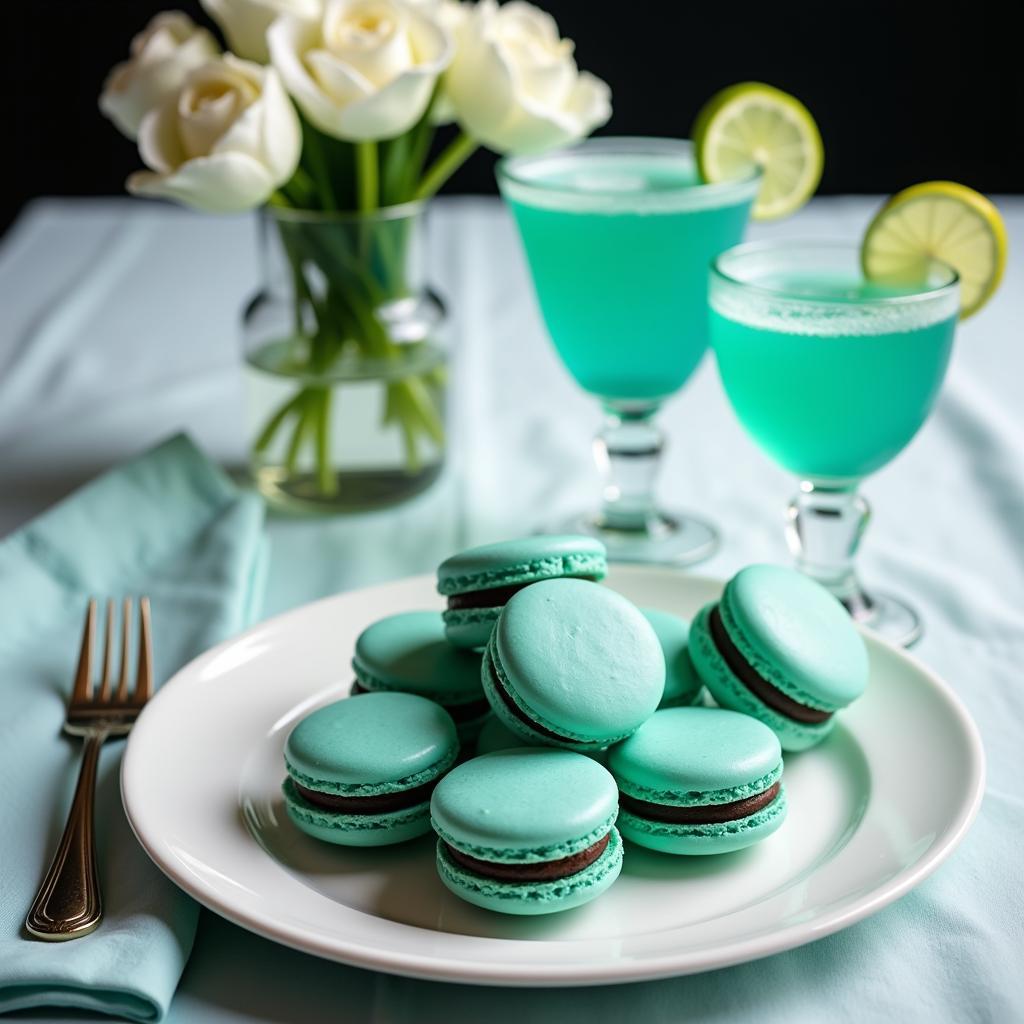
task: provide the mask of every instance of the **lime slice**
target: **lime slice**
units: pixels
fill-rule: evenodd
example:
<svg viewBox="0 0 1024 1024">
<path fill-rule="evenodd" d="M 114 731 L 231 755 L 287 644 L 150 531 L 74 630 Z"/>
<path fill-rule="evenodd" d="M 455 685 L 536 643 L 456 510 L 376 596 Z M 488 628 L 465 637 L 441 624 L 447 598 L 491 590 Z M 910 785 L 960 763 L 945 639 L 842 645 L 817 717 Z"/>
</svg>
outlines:
<svg viewBox="0 0 1024 1024">
<path fill-rule="evenodd" d="M 927 280 L 932 263 L 939 261 L 953 267 L 960 276 L 961 300 L 961 319 L 965 319 L 983 306 L 995 291 L 1004 272 L 1008 246 L 1006 228 L 998 210 L 989 199 L 967 186 L 947 181 L 933 181 L 912 186 L 891 197 L 869 225 L 862 244 L 861 256 L 864 273 L 869 279 L 901 283 L 917 283 Z"/>
<path fill-rule="evenodd" d="M 698 114 L 693 130 L 698 166 L 705 181 L 714 182 L 743 179 L 760 167 L 763 174 L 762 185 L 751 215 L 757 220 L 772 220 L 789 215 L 804 205 L 814 192 L 820 180 L 824 159 L 823 147 L 819 131 L 807 108 L 798 99 L 764 83 L 748 82 L 734 85 L 717 93 Z"/>
</svg>

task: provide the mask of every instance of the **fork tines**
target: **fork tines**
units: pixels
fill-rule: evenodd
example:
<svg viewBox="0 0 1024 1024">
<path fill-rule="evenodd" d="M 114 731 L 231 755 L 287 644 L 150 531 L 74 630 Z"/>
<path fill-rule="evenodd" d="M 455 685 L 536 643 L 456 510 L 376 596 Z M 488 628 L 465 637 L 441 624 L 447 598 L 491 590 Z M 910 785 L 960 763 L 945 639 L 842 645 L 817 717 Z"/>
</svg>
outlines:
<svg viewBox="0 0 1024 1024">
<path fill-rule="evenodd" d="M 150 606 L 148 597 L 141 597 L 139 603 L 141 627 L 134 689 L 129 697 L 129 668 L 132 619 L 132 601 L 128 597 L 123 600 L 120 653 L 120 669 L 116 692 L 111 700 L 114 663 L 115 603 L 113 599 L 107 601 L 105 637 L 99 692 L 94 697 L 93 670 L 97 608 L 97 599 L 89 599 L 83 635 L 71 702 L 73 706 L 100 703 L 142 705 L 151 697 L 153 688 Z"/>
</svg>

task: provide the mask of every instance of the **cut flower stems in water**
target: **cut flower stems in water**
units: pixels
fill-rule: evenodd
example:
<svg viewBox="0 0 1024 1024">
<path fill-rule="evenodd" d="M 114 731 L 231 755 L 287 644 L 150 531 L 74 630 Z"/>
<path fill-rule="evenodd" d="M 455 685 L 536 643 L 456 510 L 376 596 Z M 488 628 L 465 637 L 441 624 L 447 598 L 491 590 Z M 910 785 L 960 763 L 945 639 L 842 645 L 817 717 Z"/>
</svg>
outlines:
<svg viewBox="0 0 1024 1024">
<path fill-rule="evenodd" d="M 439 393 L 444 383 L 442 366 L 405 374 L 410 349 L 418 340 L 392 338 L 386 311 L 411 297 L 406 277 L 411 218 L 477 146 L 461 134 L 423 175 L 422 170 L 433 129 L 427 114 L 410 132 L 393 141 L 348 143 L 325 136 L 307 122 L 303 122 L 303 160 L 291 181 L 272 198 L 273 223 L 290 267 L 293 288 L 294 329 L 287 372 L 304 380 L 297 393 L 274 410 L 253 443 L 256 458 L 267 452 L 282 432 L 287 432 L 285 471 L 295 473 L 302 453 L 311 451 L 317 488 L 327 498 L 337 493 L 339 483 L 332 456 L 330 420 L 334 403 L 345 399 L 332 377 L 340 364 L 357 357 L 367 372 L 374 370 L 386 383 L 383 422 L 400 430 L 408 472 L 420 470 L 424 445 L 444 448 L 445 436 Z M 301 213 L 315 206 L 326 213 L 312 225 Z M 336 219 L 337 230 L 325 230 Z"/>
</svg>

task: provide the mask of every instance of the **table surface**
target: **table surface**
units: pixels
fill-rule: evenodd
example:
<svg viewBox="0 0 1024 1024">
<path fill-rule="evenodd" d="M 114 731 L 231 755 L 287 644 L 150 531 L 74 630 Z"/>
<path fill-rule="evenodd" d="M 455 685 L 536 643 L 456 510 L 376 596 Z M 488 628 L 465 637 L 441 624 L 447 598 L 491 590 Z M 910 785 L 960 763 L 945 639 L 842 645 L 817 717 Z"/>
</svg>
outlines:
<svg viewBox="0 0 1024 1024">
<path fill-rule="evenodd" d="M 270 944 L 204 911 L 195 948 L 168 1019 L 175 1022 L 303 1021 L 565 1020 L 583 1012 L 594 1019 L 674 1020 L 684 1016 L 767 1021 L 817 1020 L 825 1009 L 838 1019 L 1024 1020 L 1024 1002 L 1014 983 L 1024 959 L 1022 890 L 1003 887 L 1024 836 L 1024 805 L 1016 785 L 1024 734 L 1024 477 L 1024 337 L 1023 199 L 1000 200 L 1010 228 L 1012 258 L 1002 290 L 990 306 L 960 329 L 952 365 L 935 412 L 914 442 L 864 488 L 876 511 L 862 551 L 865 580 L 912 596 L 926 618 L 926 635 L 916 652 L 950 681 L 979 723 L 989 759 L 988 791 L 978 823 L 944 869 L 901 902 L 849 930 L 767 960 L 691 978 L 590 990 L 496 990 L 413 981 L 331 964 Z M 227 465 L 242 464 L 245 440 L 238 311 L 257 281 L 255 218 L 215 218 L 130 200 L 44 200 L 30 205 L 0 246 L 0 536 L 94 475 L 179 429 Z M 545 336 L 510 219 L 494 199 L 440 200 L 430 215 L 430 265 L 434 282 L 449 301 L 454 349 L 451 458 L 446 473 L 431 491 L 400 509 L 367 516 L 315 521 L 271 518 L 272 563 L 266 615 L 333 592 L 429 570 L 458 546 L 531 531 L 539 512 L 554 514 L 593 502 L 598 484 L 588 451 L 599 413 L 561 367 Z M 660 487 L 665 498 L 699 510 L 722 526 L 724 545 L 699 571 L 724 577 L 750 561 L 788 561 L 781 516 L 795 483 L 758 451 L 733 418 L 710 358 L 661 416 L 670 440 Z M 787 223 L 755 227 L 752 237 L 858 238 L 879 200 L 869 197 L 818 198 Z M 68 1020 L 42 1011 L 25 1019 Z"/>
</svg>

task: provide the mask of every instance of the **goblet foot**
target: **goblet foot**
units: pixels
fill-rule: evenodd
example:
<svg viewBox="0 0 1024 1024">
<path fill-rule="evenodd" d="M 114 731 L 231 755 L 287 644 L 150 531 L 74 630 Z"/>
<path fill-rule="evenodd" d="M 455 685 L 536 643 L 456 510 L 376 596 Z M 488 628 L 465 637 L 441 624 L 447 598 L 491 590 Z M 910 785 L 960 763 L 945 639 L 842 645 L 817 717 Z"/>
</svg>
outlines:
<svg viewBox="0 0 1024 1024">
<path fill-rule="evenodd" d="M 708 522 L 687 512 L 673 509 L 652 511 L 637 525 L 617 523 L 609 516 L 600 514 L 579 514 L 551 525 L 549 533 L 579 533 L 595 537 L 604 543 L 611 561 L 684 566 L 692 565 L 709 557 L 718 549 L 720 539 L 718 531 Z"/>
<path fill-rule="evenodd" d="M 923 626 L 920 618 L 912 606 L 900 599 L 885 593 L 873 592 L 869 595 L 859 592 L 855 600 L 841 599 L 854 620 L 896 646 L 910 647 L 920 639 L 923 633 Z"/>
</svg>

